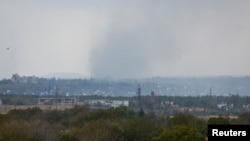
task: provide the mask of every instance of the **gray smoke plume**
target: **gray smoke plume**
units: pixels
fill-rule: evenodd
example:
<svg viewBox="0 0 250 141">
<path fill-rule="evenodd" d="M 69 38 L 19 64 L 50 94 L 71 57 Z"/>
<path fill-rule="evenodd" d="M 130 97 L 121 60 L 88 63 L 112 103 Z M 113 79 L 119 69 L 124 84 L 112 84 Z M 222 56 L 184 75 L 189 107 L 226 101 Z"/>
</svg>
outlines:
<svg viewBox="0 0 250 141">
<path fill-rule="evenodd" d="M 90 66 L 91 72 L 93 76 L 103 77 L 107 76 L 120 77 L 173 76 L 219 75 L 245 75 L 250 73 L 250 67 L 244 65 L 248 59 L 246 52 L 250 52 L 248 37 L 250 37 L 250 28 L 246 25 L 250 23 L 249 9 L 246 6 L 250 6 L 249 2 L 222 1 L 224 2 L 212 1 L 203 2 L 194 0 L 192 1 L 181 1 L 171 2 L 161 1 L 158 3 L 149 1 L 145 2 L 141 5 L 137 3 L 132 6 L 128 4 L 123 7 L 119 7 L 112 11 L 111 22 L 101 43 L 91 49 Z"/>
</svg>

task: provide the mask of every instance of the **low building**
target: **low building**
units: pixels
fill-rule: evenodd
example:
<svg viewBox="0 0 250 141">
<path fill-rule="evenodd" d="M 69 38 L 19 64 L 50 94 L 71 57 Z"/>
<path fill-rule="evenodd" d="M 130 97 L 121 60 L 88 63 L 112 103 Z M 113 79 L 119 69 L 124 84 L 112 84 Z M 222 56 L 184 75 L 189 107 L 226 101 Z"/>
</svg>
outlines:
<svg viewBox="0 0 250 141">
<path fill-rule="evenodd" d="M 77 104 L 79 102 L 78 99 L 73 97 L 74 98 L 38 98 L 38 104 L 44 104 L 46 105 L 51 104 L 49 105 L 54 104 Z"/>
<path fill-rule="evenodd" d="M 91 106 L 107 107 L 115 107 L 124 106 L 128 107 L 129 105 L 129 101 L 127 100 L 88 100 L 83 103 L 90 105 Z"/>
</svg>

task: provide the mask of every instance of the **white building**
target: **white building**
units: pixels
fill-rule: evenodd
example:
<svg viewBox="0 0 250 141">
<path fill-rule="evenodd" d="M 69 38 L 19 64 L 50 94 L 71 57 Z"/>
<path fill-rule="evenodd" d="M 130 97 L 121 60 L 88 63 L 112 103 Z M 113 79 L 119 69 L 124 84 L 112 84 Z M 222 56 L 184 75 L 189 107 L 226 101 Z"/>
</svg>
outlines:
<svg viewBox="0 0 250 141">
<path fill-rule="evenodd" d="M 127 100 L 87 100 L 89 101 L 85 101 L 85 103 L 93 106 L 96 105 L 100 106 L 115 107 L 124 106 L 128 107 L 129 105 L 129 101 Z"/>
<path fill-rule="evenodd" d="M 128 107 L 129 105 L 129 101 L 127 100 L 122 100 L 124 101 L 120 100 L 115 100 L 111 101 L 111 107 L 115 107 L 124 106 Z"/>
</svg>

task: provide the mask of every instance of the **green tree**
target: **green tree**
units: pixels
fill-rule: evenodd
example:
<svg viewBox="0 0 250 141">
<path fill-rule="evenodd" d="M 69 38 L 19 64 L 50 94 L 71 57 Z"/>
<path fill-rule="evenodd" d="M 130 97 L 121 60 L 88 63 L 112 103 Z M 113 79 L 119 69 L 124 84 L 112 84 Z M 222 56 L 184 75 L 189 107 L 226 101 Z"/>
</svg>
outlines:
<svg viewBox="0 0 250 141">
<path fill-rule="evenodd" d="M 196 128 L 204 135 L 206 135 L 207 131 L 207 126 L 206 121 L 198 118 L 190 114 L 186 113 L 179 113 L 175 115 L 174 116 L 174 117 L 169 120 L 169 124 L 168 124 L 169 126 L 182 125 L 190 125 Z"/>
<path fill-rule="evenodd" d="M 148 120 L 145 120 L 145 118 L 135 118 L 126 122 L 125 129 L 124 133 L 126 141 L 151 141 L 153 137 L 155 137 L 161 130 L 161 128 L 154 123 Z"/>
<path fill-rule="evenodd" d="M 32 120 L 28 121 L 22 120 L 12 120 L 1 124 L 0 129 L 0 141 L 55 141 L 57 138 L 57 134 L 53 127 L 46 123 L 46 122 L 38 120 Z"/>
<path fill-rule="evenodd" d="M 42 114 L 42 110 L 41 109 L 37 107 L 33 107 L 33 108 L 22 109 L 18 109 L 10 110 L 7 115 L 6 115 L 8 119 L 23 119 L 25 120 L 33 118 L 40 118 Z"/>
<path fill-rule="evenodd" d="M 84 140 L 91 141 L 124 141 L 123 132 L 123 125 L 122 121 L 112 120 L 107 120 L 99 119 L 101 120 L 97 120 L 86 123 L 83 127 L 78 130 L 77 130 L 75 134 L 80 141 L 86 141 Z"/>
<path fill-rule="evenodd" d="M 228 118 L 227 118 L 220 116 L 218 117 L 212 117 L 208 119 L 208 124 L 229 124 L 229 122 Z"/>
<path fill-rule="evenodd" d="M 81 140 L 77 137 L 76 132 L 77 129 L 73 128 L 72 129 L 66 130 L 60 135 L 59 140 L 60 141 L 79 141 Z"/>
<path fill-rule="evenodd" d="M 194 127 L 190 125 L 177 125 L 169 128 L 165 128 L 158 136 L 153 139 L 153 141 L 205 141 L 205 137 L 199 132 L 199 130 Z"/>
</svg>

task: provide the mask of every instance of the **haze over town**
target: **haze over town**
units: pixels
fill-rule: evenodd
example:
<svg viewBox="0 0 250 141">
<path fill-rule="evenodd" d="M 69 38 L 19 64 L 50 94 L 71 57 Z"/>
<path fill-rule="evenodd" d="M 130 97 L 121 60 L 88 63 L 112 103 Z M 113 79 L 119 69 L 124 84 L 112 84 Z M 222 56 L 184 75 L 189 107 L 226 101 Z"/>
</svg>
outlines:
<svg viewBox="0 0 250 141">
<path fill-rule="evenodd" d="M 64 0 L 45 0 L 41 1 L 37 0 L 25 0 L 21 1 L 17 0 L 0 0 L 0 7 L 0 79 L 9 78 L 15 73 L 28 76 L 34 75 L 39 76 L 45 76 L 51 73 L 59 73 L 70 72 L 87 76 L 95 77 L 136 78 L 159 76 L 211 76 L 226 75 L 241 76 L 250 75 L 249 55 L 250 49 L 249 45 L 250 31 L 250 1 L 238 0 L 211 0 L 207 1 L 193 0 L 166 0 L 168 1 L 159 0 L 155 1 L 151 0 L 124 0 L 119 1 L 115 0 L 70 1 Z"/>
</svg>

